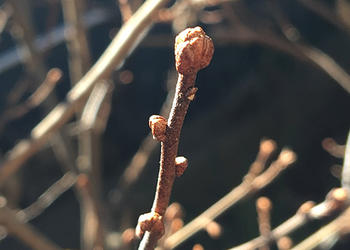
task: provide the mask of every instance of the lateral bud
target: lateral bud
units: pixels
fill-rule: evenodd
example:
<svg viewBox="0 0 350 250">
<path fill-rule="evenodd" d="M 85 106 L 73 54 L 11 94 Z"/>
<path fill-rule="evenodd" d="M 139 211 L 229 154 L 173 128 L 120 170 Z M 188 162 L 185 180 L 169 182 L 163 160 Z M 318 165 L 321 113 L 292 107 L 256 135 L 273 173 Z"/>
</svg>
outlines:
<svg viewBox="0 0 350 250">
<path fill-rule="evenodd" d="M 158 238 L 162 237 L 165 231 L 164 226 L 162 219 L 162 216 L 156 212 L 151 212 L 142 215 L 139 217 L 138 222 L 135 233 L 137 237 L 142 238 L 145 232 L 147 231 L 151 231 L 156 234 Z"/>
<path fill-rule="evenodd" d="M 186 169 L 187 169 L 188 165 L 188 161 L 185 157 L 181 156 L 180 157 L 176 157 L 175 162 L 175 173 L 177 177 L 178 177 L 182 176 Z"/>
<path fill-rule="evenodd" d="M 167 120 L 163 117 L 159 115 L 152 115 L 149 119 L 149 126 L 151 129 L 152 134 L 154 139 L 158 141 L 162 142 L 165 140 L 166 136 Z"/>
</svg>

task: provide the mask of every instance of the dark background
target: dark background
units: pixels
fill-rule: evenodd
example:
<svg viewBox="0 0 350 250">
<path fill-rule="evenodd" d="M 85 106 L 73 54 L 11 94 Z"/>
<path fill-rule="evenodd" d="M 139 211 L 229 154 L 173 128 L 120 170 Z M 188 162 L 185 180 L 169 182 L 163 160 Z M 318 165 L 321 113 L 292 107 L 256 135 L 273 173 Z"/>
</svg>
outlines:
<svg viewBox="0 0 350 250">
<path fill-rule="evenodd" d="M 339 180 L 331 175 L 330 167 L 335 164 L 343 164 L 341 160 L 331 156 L 322 148 L 321 143 L 324 138 L 331 137 L 341 144 L 345 143 L 350 121 L 349 111 L 350 103 L 349 93 L 315 65 L 258 43 L 238 43 L 221 40 L 215 36 L 218 30 L 230 30 L 230 26 L 224 21 L 216 24 L 199 23 L 213 39 L 216 49 L 211 65 L 199 73 L 197 80 L 198 92 L 190 107 L 182 130 L 179 153 L 189 159 L 190 165 L 184 176 L 176 180 L 171 200 L 179 202 L 185 209 L 185 222 L 188 222 L 240 183 L 242 178 L 255 158 L 261 138 L 271 138 L 277 142 L 279 150 L 286 146 L 294 150 L 298 157 L 297 162 L 264 190 L 235 206 L 217 220 L 223 226 L 223 235 L 217 240 L 210 239 L 206 232 L 202 231 L 187 241 L 178 249 L 190 249 L 194 243 L 202 243 L 205 249 L 225 249 L 244 242 L 258 235 L 255 207 L 255 199 L 263 194 L 273 201 L 272 224 L 274 228 L 292 215 L 305 200 L 322 201 L 329 190 L 340 185 Z M 170 24 L 156 24 L 141 44 L 126 61 L 121 70 L 133 71 L 134 78 L 131 84 L 123 85 L 118 80 L 118 71 L 114 75 L 116 87 L 113 96 L 112 112 L 103 139 L 103 164 L 104 196 L 112 217 L 109 223 L 118 232 L 123 217 L 131 226 L 135 226 L 139 215 L 148 211 L 152 204 L 158 170 L 159 148 L 153 153 L 138 183 L 132 189 L 125 202 L 127 214 L 119 214 L 120 210 L 115 208 L 111 199 L 119 177 L 138 148 L 141 141 L 148 133 L 148 116 L 157 114 L 166 96 L 166 84 L 168 76 L 173 73 L 174 64 L 172 42 L 175 35 Z M 281 8 L 302 35 L 305 42 L 322 50 L 334 58 L 345 70 L 349 70 L 350 36 L 295 1 L 283 1 Z M 63 248 L 79 249 L 79 206 L 73 191 L 67 191 L 42 214 L 30 223 Z M 27 207 L 63 173 L 50 148 L 46 147 L 27 162 L 19 174 L 22 188 L 19 207 Z M 113 29 L 120 26 L 120 14 L 115 1 L 89 1 L 88 8 L 102 7 L 112 16 L 105 22 L 89 30 L 89 44 L 95 61 L 110 42 Z M 0 136 L 0 150 L 3 155 L 22 138 L 28 137 L 30 131 L 46 114 L 39 107 L 23 117 L 8 124 Z M 70 88 L 66 47 L 63 42 L 45 53 L 47 68 L 58 67 L 64 71 L 64 78 L 55 91 L 61 101 Z M 24 74 L 23 66 L 18 64 L 0 75 L 0 109 L 3 113 L 5 97 L 12 87 Z M 51 16 L 46 1 L 35 0 L 33 4 L 34 19 L 38 33 L 43 34 L 48 31 L 47 19 Z M 246 6 L 255 16 L 258 21 L 271 18 L 262 1 L 246 1 Z M 328 221 L 322 221 L 304 227 L 291 236 L 296 243 Z M 0 39 L 0 54 L 15 46 L 9 30 L 5 30 Z M 19 241 L 10 236 L 0 242 L 0 249 L 27 249 Z M 62 14 L 58 2 L 54 26 L 62 25 Z M 337 244 L 336 249 L 346 249 L 350 244 L 346 239 Z M 160 34 L 164 37 L 159 46 L 149 46 Z M 330 9 L 335 4 L 331 0 Z"/>
</svg>

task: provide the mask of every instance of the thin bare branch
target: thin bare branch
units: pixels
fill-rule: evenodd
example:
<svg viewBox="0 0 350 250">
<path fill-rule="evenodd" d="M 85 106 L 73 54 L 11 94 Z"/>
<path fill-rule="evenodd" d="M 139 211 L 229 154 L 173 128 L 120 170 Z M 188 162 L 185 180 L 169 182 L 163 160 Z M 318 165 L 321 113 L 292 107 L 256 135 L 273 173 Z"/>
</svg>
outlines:
<svg viewBox="0 0 350 250">
<path fill-rule="evenodd" d="M 94 190 L 92 190 L 91 182 L 89 181 L 89 177 L 85 174 L 79 174 L 77 182 L 77 188 L 80 194 L 79 196 L 81 209 L 81 249 L 102 249 L 104 244 L 103 237 L 104 239 L 104 233 L 102 223 L 100 210 L 99 205 L 95 198 Z"/>
<path fill-rule="evenodd" d="M 342 175 L 341 180 L 342 186 L 350 191 L 350 129 L 349 131 L 345 149 L 345 153 L 344 157 Z"/>
<path fill-rule="evenodd" d="M 321 1 L 307 0 L 296 0 L 300 3 L 305 7 L 315 13 L 329 22 L 341 30 L 345 31 L 346 32 L 350 35 L 350 26 L 349 26 L 344 22 L 328 7 L 323 3 Z"/>
<path fill-rule="evenodd" d="M 81 207 L 81 244 L 84 249 L 94 249 L 94 247 L 103 245 L 100 239 L 103 239 L 104 227 L 102 217 L 102 210 L 101 185 L 101 135 L 105 128 L 110 110 L 111 95 L 113 88 L 112 82 L 104 81 L 95 85 L 88 99 L 81 115 L 79 126 L 81 131 L 79 134 L 79 154 L 77 162 L 79 173 L 84 173 L 84 178 L 86 178 L 87 186 L 80 186 L 79 198 Z M 96 226 L 95 230 L 90 227 Z"/>
<path fill-rule="evenodd" d="M 77 178 L 75 174 L 71 172 L 67 172 L 57 181 L 51 186 L 33 203 L 29 206 L 17 212 L 16 216 L 23 222 L 27 222 L 35 218 L 41 214 L 60 196 L 65 192 L 71 188 L 75 183 Z"/>
</svg>

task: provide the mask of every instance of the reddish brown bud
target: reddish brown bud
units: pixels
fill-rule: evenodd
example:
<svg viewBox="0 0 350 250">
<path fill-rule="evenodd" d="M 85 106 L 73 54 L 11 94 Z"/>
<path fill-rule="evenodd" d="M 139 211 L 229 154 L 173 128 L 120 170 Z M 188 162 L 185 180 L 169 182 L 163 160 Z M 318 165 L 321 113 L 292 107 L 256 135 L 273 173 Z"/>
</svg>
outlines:
<svg viewBox="0 0 350 250">
<path fill-rule="evenodd" d="M 182 176 L 184 172 L 187 168 L 188 166 L 188 162 L 186 158 L 182 156 L 178 157 L 176 157 L 175 162 L 175 172 L 177 177 L 178 177 Z"/>
<path fill-rule="evenodd" d="M 167 121 L 164 117 L 157 115 L 152 115 L 149 119 L 149 127 L 151 128 L 152 134 L 154 139 L 161 142 L 165 140 L 166 136 Z"/>
<path fill-rule="evenodd" d="M 141 215 L 139 218 L 138 223 L 135 234 L 140 238 L 142 238 L 142 237 L 146 231 L 151 231 L 156 234 L 157 234 L 158 238 L 161 238 L 165 231 L 164 226 L 162 219 L 162 216 L 156 212 L 152 212 Z"/>
<path fill-rule="evenodd" d="M 210 62 L 214 52 L 214 47 L 211 38 L 206 35 L 202 28 L 198 26 L 194 28 L 189 28 L 183 31 L 176 37 L 175 42 L 175 52 L 176 68 L 179 73 L 184 75 L 198 72 L 201 69 L 208 66 Z"/>
</svg>

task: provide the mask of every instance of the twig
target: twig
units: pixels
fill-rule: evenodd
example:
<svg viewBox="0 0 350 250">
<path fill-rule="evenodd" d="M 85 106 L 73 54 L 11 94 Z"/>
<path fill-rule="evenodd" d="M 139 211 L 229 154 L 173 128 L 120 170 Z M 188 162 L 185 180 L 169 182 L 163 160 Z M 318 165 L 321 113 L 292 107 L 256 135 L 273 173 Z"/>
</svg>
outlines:
<svg viewBox="0 0 350 250">
<path fill-rule="evenodd" d="M 273 16 L 274 15 L 278 25 L 280 25 L 282 31 L 286 38 L 295 45 L 297 50 L 301 51 L 308 59 L 320 68 L 326 73 L 350 94 L 350 75 L 330 56 L 316 47 L 301 42 L 301 37 L 300 33 L 294 25 L 292 25 L 276 3 L 274 6 Z M 299 34 L 296 36 L 291 36 L 286 32 L 285 27 L 287 26 L 290 31 L 292 29 L 294 34 Z"/>
<path fill-rule="evenodd" d="M 105 128 L 110 111 L 111 93 L 112 95 L 113 86 L 111 82 L 105 81 L 103 82 L 99 82 L 93 89 L 87 101 L 81 116 L 80 122 L 79 145 L 78 167 L 79 173 L 85 173 L 84 178 L 87 178 L 88 186 L 80 192 L 79 193 L 79 199 L 81 202 L 81 243 L 83 249 L 94 249 L 95 245 L 104 246 L 100 239 L 103 239 L 104 227 L 102 219 L 102 209 L 103 205 L 101 195 L 102 190 L 101 185 L 101 135 Z M 92 225 L 88 222 L 93 218 L 96 227 L 95 232 L 92 228 Z"/>
<path fill-rule="evenodd" d="M 332 138 L 326 138 L 322 140 L 322 145 L 323 149 L 327 151 L 330 154 L 335 157 L 340 158 L 344 158 L 345 152 L 345 145 L 340 145 Z"/>
<path fill-rule="evenodd" d="M 81 218 L 81 249 L 102 249 L 104 244 L 103 237 L 104 233 L 102 223 L 100 210 L 99 206 L 96 201 L 95 197 L 94 190 L 92 190 L 91 182 L 89 181 L 89 177 L 85 174 L 79 174 L 77 182 L 77 188 L 80 194 Z"/>
<path fill-rule="evenodd" d="M 63 26 L 59 25 L 55 28 L 54 28 L 47 33 L 42 35 L 37 36 L 34 42 L 37 49 L 42 53 L 43 53 L 56 46 L 60 44 L 64 41 L 64 30 Z M 112 12 L 108 9 L 99 8 L 95 8 L 87 11 L 83 18 L 84 24 L 87 28 L 92 28 L 100 24 L 109 20 L 113 17 Z M 25 49 L 22 45 L 18 45 L 18 47 L 9 49 L 3 52 L 0 57 L 0 73 L 3 73 L 7 70 L 13 67 L 18 65 L 22 60 L 20 55 L 18 54 L 17 49 L 21 51 Z"/>
<path fill-rule="evenodd" d="M 167 123 L 166 119 L 160 116 L 151 116 L 150 121 L 150 125 L 154 138 L 161 142 L 161 150 L 160 169 L 158 179 L 157 188 L 154 201 L 151 212 L 140 216 L 136 231 L 137 235 L 140 237 L 147 231 L 140 244 L 139 249 L 154 249 L 158 241 L 164 233 L 164 226 L 162 218 L 168 205 L 173 184 L 176 176 L 180 176 L 187 166 L 187 160 L 183 157 L 177 157 L 179 139 L 184 119 L 191 101 L 192 101 L 197 90 L 194 86 L 197 72 L 201 69 L 209 65 L 214 51 L 213 43 L 200 27 L 186 29 L 176 37 L 175 48 L 176 68 L 179 74 L 173 105 Z"/>
<path fill-rule="evenodd" d="M 350 191 L 350 129 L 348 135 L 348 136 L 346 144 L 344 157 L 342 175 L 341 179 L 342 187 L 343 187 Z"/>
<path fill-rule="evenodd" d="M 350 26 L 346 23 L 344 22 L 324 4 L 320 1 L 308 0 L 296 0 L 300 3 L 305 7 L 317 14 L 341 30 L 345 31 L 346 32 L 350 35 Z"/>
<path fill-rule="evenodd" d="M 65 36 L 67 44 L 69 55 L 69 59 L 70 79 L 73 85 L 86 73 L 90 65 L 90 57 L 89 48 L 87 40 L 86 31 L 82 19 L 84 11 L 84 0 L 61 0 L 62 4 L 64 17 L 65 27 Z"/>
<path fill-rule="evenodd" d="M 297 45 L 296 47 L 301 51 L 302 51 L 305 56 L 313 62 L 326 73 L 341 86 L 345 90 L 349 93 L 350 93 L 350 75 L 331 57 L 322 51 L 314 47 L 305 45 Z"/>
<path fill-rule="evenodd" d="M 152 133 L 149 133 L 143 140 L 140 145 L 138 150 L 132 158 L 129 164 L 125 169 L 117 185 L 117 190 L 120 190 L 121 195 L 125 196 L 125 195 L 133 184 L 137 181 L 143 170 L 151 154 L 155 150 L 157 143 L 153 138 Z M 172 101 L 174 97 L 174 92 L 175 92 L 173 88 L 168 87 L 168 93 L 166 98 L 160 110 L 160 116 L 164 116 L 170 112 Z M 120 197 L 119 201 L 123 201 L 123 197 Z"/>
<path fill-rule="evenodd" d="M 324 217 L 329 216 L 342 209 L 345 207 L 348 197 L 346 190 L 341 188 L 339 188 L 330 191 L 326 197 L 325 201 L 315 206 L 313 202 L 306 202 L 299 208 L 297 213 L 277 227 L 268 235 L 258 237 L 250 241 L 236 247 L 231 248 L 230 250 L 249 250 L 256 249 L 270 243 L 283 237 L 289 234 L 302 226 L 308 222 L 313 220 L 320 219 Z"/>
<path fill-rule="evenodd" d="M 25 102 L 9 108 L 1 115 L 0 120 L 0 134 L 4 128 L 7 123 L 24 115 L 33 109 L 39 106 L 48 96 L 53 90 L 61 78 L 62 74 L 61 70 L 57 68 L 52 68 L 47 74 L 45 79 L 39 87 L 35 91 Z"/>
<path fill-rule="evenodd" d="M 57 181 L 51 186 L 33 203 L 29 206 L 17 212 L 16 216 L 23 222 L 27 222 L 35 218 L 45 211 L 45 209 L 49 207 L 57 198 L 69 189 L 75 184 L 76 180 L 76 174 L 71 172 L 67 172 Z"/>
<path fill-rule="evenodd" d="M 174 248 L 189 238 L 197 232 L 205 227 L 208 223 L 208 222 L 212 221 L 242 199 L 247 197 L 250 194 L 252 194 L 260 190 L 269 184 L 286 168 L 296 160 L 295 152 L 287 149 L 283 149 L 280 154 L 277 160 L 272 163 L 263 173 L 259 175 L 251 181 L 244 181 L 238 186 L 233 189 L 227 194 L 222 198 L 201 214 L 196 218 L 187 224 L 180 230 L 168 238 L 165 243 L 165 246 L 170 249 Z"/>
<path fill-rule="evenodd" d="M 59 247 L 57 245 L 46 238 L 38 232 L 30 225 L 18 219 L 15 212 L 6 206 L 6 200 L 3 196 L 0 199 L 0 224 L 4 225 L 10 234 L 15 236 L 26 244 L 32 249 L 39 250 L 63 250 Z"/>
<path fill-rule="evenodd" d="M 333 244 L 340 238 L 344 235 L 348 234 L 350 229 L 349 227 L 350 223 L 350 208 L 347 208 L 340 216 L 325 226 L 291 249 L 292 250 L 310 250 L 315 248 L 323 244 Z"/>
<path fill-rule="evenodd" d="M 256 202 L 256 208 L 258 216 L 258 222 L 260 234 L 263 238 L 269 235 L 271 231 L 271 225 L 270 221 L 271 215 L 270 215 L 272 207 L 272 202 L 266 197 L 260 197 Z M 264 245 L 259 248 L 261 250 L 268 250 L 270 249 L 268 245 Z"/>
<path fill-rule="evenodd" d="M 75 86 L 68 94 L 67 98 L 67 102 L 61 103 L 56 106 L 32 131 L 30 139 L 19 142 L 7 155 L 5 161 L 1 164 L 0 171 L 0 187 L 3 185 L 5 180 L 19 169 L 24 162 L 39 150 L 48 140 L 52 134 L 68 121 L 79 107 L 80 101 L 86 98 L 92 88 L 99 80 L 107 78 L 113 70 L 123 62 L 127 56 L 143 37 L 146 31 L 152 25 L 152 15 L 162 6 L 166 4 L 167 0 L 147 0 L 126 24 L 124 25 L 100 58 L 89 71 Z"/>
</svg>

